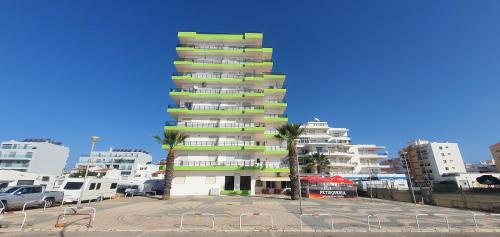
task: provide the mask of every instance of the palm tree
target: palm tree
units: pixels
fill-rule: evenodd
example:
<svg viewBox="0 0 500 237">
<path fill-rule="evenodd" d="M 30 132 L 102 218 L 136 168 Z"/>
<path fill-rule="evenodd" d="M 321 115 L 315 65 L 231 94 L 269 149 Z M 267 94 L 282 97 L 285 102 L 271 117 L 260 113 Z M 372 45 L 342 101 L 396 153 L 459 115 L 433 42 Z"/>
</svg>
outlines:
<svg viewBox="0 0 500 237">
<path fill-rule="evenodd" d="M 330 165 L 330 161 L 325 155 L 317 153 L 314 153 L 312 156 L 308 157 L 306 166 L 307 165 L 309 167 L 316 167 L 317 171 L 317 173 L 321 173 L 321 170 Z"/>
<path fill-rule="evenodd" d="M 178 131 L 165 130 L 162 138 L 161 136 L 156 135 L 152 137 L 160 144 L 168 149 L 168 153 L 167 157 L 165 161 L 166 167 L 164 177 L 164 190 L 162 198 L 164 200 L 170 200 L 170 193 L 172 185 L 174 168 L 174 158 L 175 160 L 174 152 L 174 148 L 179 144 L 183 143 L 189 136 Z"/>
<path fill-rule="evenodd" d="M 300 190 L 299 183 L 299 179 L 298 160 L 296 147 L 298 138 L 303 132 L 303 128 L 300 127 L 300 124 L 285 124 L 277 128 L 278 133 L 274 136 L 282 141 L 286 141 L 287 144 L 290 175 L 289 175 L 291 183 L 291 199 L 295 200 L 299 199 L 299 194 Z"/>
</svg>

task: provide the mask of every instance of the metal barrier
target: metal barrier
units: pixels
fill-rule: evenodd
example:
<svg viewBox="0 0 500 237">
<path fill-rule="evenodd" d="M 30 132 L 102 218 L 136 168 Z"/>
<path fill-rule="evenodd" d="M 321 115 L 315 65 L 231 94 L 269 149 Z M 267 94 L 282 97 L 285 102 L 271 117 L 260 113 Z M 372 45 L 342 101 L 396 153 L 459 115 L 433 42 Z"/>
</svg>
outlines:
<svg viewBox="0 0 500 237">
<path fill-rule="evenodd" d="M 3 220 L 5 216 L 5 215 L 9 214 L 7 215 L 16 214 L 21 214 L 23 215 L 23 219 L 20 227 L 20 230 L 22 230 L 25 224 L 27 217 L 27 213 L 23 211 L 21 212 L 17 212 L 3 213 L 4 209 L 5 210 L 4 208 L 0 208 L 0 220 Z"/>
<path fill-rule="evenodd" d="M 43 201 L 44 205 L 44 212 L 46 209 L 47 204 L 46 200 L 42 200 L 40 201 L 29 201 L 24 203 L 23 205 L 22 212 L 25 212 L 25 209 L 28 204 L 36 203 L 40 203 L 40 205 Z"/>
<path fill-rule="evenodd" d="M 271 229 L 274 228 L 274 223 L 273 216 L 269 213 L 263 213 L 256 212 L 252 213 L 244 213 L 240 214 L 239 221 L 239 228 L 241 231 L 242 227 L 242 217 L 245 216 L 268 216 L 270 219 L 271 225 Z"/>
<path fill-rule="evenodd" d="M 446 215 L 442 214 L 434 213 L 436 214 L 417 214 L 415 217 L 418 229 L 420 230 L 420 226 L 418 218 L 420 216 L 438 216 L 443 217 L 446 223 L 448 231 L 450 231 L 450 228 L 448 218 Z"/>
<path fill-rule="evenodd" d="M 66 207 L 63 212 L 62 220 L 66 219 L 65 218 L 65 215 L 68 214 L 67 211 L 68 209 L 72 211 L 73 214 L 77 213 L 79 209 L 80 210 L 86 210 L 84 209 L 90 210 L 92 211 L 91 215 L 92 219 L 92 221 L 95 221 L 96 211 L 96 209 L 92 207 L 84 206 L 80 207 Z"/>
<path fill-rule="evenodd" d="M 369 214 L 367 217 L 367 221 L 368 231 L 371 231 L 370 217 L 376 217 L 378 221 L 378 225 L 379 229 L 382 229 L 381 224 L 380 217 L 379 219 L 378 215 L 373 214 Z"/>
<path fill-rule="evenodd" d="M 478 230 L 478 222 L 476 216 L 485 216 L 492 217 L 499 216 L 500 218 L 500 214 L 490 213 L 473 213 L 473 218 L 476 230 L 477 228 Z"/>
<path fill-rule="evenodd" d="M 184 218 L 185 216 L 202 217 L 206 216 L 211 218 L 212 223 L 212 230 L 216 229 L 215 228 L 215 214 L 210 213 L 192 212 L 186 212 L 188 213 L 183 213 L 181 217 L 180 229 L 183 229 L 183 224 Z"/>
<path fill-rule="evenodd" d="M 155 196 L 157 196 L 157 192 L 155 191 L 147 191 L 149 192 L 145 192 L 145 194 L 150 194 L 151 197 L 151 194 L 155 194 L 153 196 L 157 197 Z"/>
<path fill-rule="evenodd" d="M 126 192 L 124 197 L 128 197 L 126 196 L 130 194 L 130 197 L 133 197 L 134 195 L 134 193 L 132 192 Z"/>
<path fill-rule="evenodd" d="M 312 214 L 301 214 L 299 218 L 300 220 L 300 231 L 304 230 L 303 229 L 303 217 L 306 216 L 317 217 L 326 216 L 330 217 L 330 231 L 333 231 L 334 226 L 333 219 L 333 215 L 325 213 L 316 213 Z"/>
</svg>

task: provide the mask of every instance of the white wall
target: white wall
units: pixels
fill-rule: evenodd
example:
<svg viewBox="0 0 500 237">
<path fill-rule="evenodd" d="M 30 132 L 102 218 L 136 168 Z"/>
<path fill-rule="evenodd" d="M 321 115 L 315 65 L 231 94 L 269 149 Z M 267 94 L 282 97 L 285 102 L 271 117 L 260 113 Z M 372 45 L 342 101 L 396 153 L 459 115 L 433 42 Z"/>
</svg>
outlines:
<svg viewBox="0 0 500 237">
<path fill-rule="evenodd" d="M 172 186 L 171 195 L 176 196 L 196 195 L 207 196 L 211 188 L 219 188 L 220 192 L 224 190 L 225 182 L 225 176 L 235 176 L 234 187 L 235 190 L 239 190 L 240 183 L 239 176 L 251 176 L 251 195 L 255 195 L 255 183 L 256 177 L 254 173 L 250 172 L 228 171 L 176 171 L 174 174 L 174 178 Z M 215 177 L 215 183 L 207 183 L 207 177 Z M 180 182 L 184 181 L 184 183 Z"/>
</svg>

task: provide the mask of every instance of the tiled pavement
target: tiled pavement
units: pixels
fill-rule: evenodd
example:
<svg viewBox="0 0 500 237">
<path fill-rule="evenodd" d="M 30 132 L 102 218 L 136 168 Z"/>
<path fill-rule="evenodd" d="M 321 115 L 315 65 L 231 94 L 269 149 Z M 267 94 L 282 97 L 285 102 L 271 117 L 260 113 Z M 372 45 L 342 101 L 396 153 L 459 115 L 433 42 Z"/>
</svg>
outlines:
<svg viewBox="0 0 500 237">
<path fill-rule="evenodd" d="M 249 213 L 253 215 L 242 217 L 242 230 L 267 230 L 300 232 L 299 202 L 276 198 L 254 197 L 224 197 L 177 197 L 169 201 L 163 201 L 152 198 L 139 197 L 111 200 L 88 204 L 84 204 L 96 208 L 97 212 L 95 223 L 91 230 L 96 231 L 179 231 L 181 215 L 187 212 L 199 212 L 216 214 L 215 221 L 215 231 L 239 231 L 239 221 L 241 213 Z M 451 232 L 475 231 L 471 211 L 373 199 L 358 199 L 343 199 L 327 200 L 307 199 L 303 201 L 303 213 L 320 213 L 333 215 L 333 231 L 344 232 L 353 232 L 368 231 L 367 218 L 368 214 L 377 215 L 380 219 L 382 229 L 378 229 L 378 223 L 376 217 L 371 218 L 371 231 L 410 232 L 419 231 L 416 224 L 415 217 L 416 213 L 432 214 L 437 213 L 448 216 Z M 23 231 L 56 231 L 62 229 L 54 227 L 57 215 L 63 212 L 64 207 L 53 207 L 46 210 L 40 209 L 34 209 L 28 210 L 28 219 Z M 303 216 L 303 231 L 329 231 L 331 226 L 330 216 Z M 446 223 L 443 217 L 435 216 L 422 216 L 420 220 L 420 231 L 448 231 Z M 200 217 L 186 216 L 183 224 L 184 230 L 204 230 L 211 231 L 213 221 L 208 217 Z M 21 216 L 7 214 L 1 222 L 7 228 L 1 228 L 0 231 L 18 231 L 21 223 Z M 494 218 L 484 218 L 479 219 L 479 231 L 500 231 L 500 217 Z M 68 217 L 65 222 L 72 223 L 65 226 L 64 231 L 88 230 L 84 225 L 88 220 L 74 217 Z M 268 216 L 257 215 L 253 213 L 270 213 L 273 218 L 273 228 Z"/>
</svg>

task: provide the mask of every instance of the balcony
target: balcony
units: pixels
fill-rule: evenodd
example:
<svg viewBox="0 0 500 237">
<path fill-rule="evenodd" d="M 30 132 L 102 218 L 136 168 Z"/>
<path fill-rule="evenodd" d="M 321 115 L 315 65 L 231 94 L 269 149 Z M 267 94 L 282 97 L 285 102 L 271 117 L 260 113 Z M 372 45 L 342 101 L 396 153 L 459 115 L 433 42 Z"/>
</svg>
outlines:
<svg viewBox="0 0 500 237">
<path fill-rule="evenodd" d="M 284 100 L 265 100 L 263 104 L 264 106 L 264 107 L 268 108 L 273 107 L 287 107 L 287 103 L 286 100 L 282 99 Z"/>
<path fill-rule="evenodd" d="M 359 165 L 363 168 L 390 168 L 390 166 L 388 165 L 373 164 L 367 163 L 362 163 Z"/>
<path fill-rule="evenodd" d="M 0 158 L 5 159 L 3 158 L 10 159 L 32 159 L 32 155 L 24 154 L 17 154 L 13 155 L 9 154 L 2 154 L 1 153 Z"/>
<path fill-rule="evenodd" d="M 289 172 L 288 165 L 277 162 L 258 162 L 254 160 L 250 160 L 248 161 L 175 161 L 174 166 L 174 171 L 225 171 L 248 170 L 252 170 L 264 172 Z M 158 168 L 161 170 L 165 170 L 165 165 L 162 165 Z"/>
<path fill-rule="evenodd" d="M 286 87 L 278 87 L 276 88 L 268 88 L 264 89 L 264 93 L 269 94 L 282 94 L 286 93 L 287 90 Z"/>
<path fill-rule="evenodd" d="M 266 146 L 264 153 L 264 154 L 269 155 L 288 155 L 288 151 L 286 147 L 280 146 Z"/>
<path fill-rule="evenodd" d="M 247 45 L 255 45 L 257 46 L 262 45 L 263 33 L 254 33 L 232 34 L 206 33 L 188 32 L 178 32 L 178 37 L 180 42 L 184 44 L 205 43 L 205 42 L 224 43 L 228 44 L 231 43 L 236 43 L 240 44 L 243 43 Z"/>
<path fill-rule="evenodd" d="M 322 155 L 329 156 L 346 157 L 353 157 L 354 155 L 354 153 L 345 151 L 323 151 L 319 152 L 315 151 L 311 151 L 306 154 L 311 155 L 318 153 Z"/>
<path fill-rule="evenodd" d="M 261 55 L 264 53 L 268 54 L 272 54 L 273 50 L 272 48 L 265 48 L 249 46 L 237 47 L 239 46 L 224 46 L 220 45 L 216 46 L 208 46 L 194 45 L 180 44 L 176 46 L 176 50 L 180 55 L 185 54 L 193 54 L 191 53 L 203 55 L 210 54 L 221 54 L 225 55 L 229 54 L 229 55 L 233 54 L 240 55 L 250 54 Z"/>
<path fill-rule="evenodd" d="M 232 70 L 234 69 L 238 71 L 252 71 L 260 69 L 265 71 L 269 71 L 272 69 L 273 63 L 272 61 L 260 60 L 246 60 L 212 59 L 191 59 L 181 58 L 174 61 L 175 66 L 178 71 L 184 71 L 189 69 L 198 70 Z"/>
<path fill-rule="evenodd" d="M 205 115 L 227 115 L 250 114 L 264 114 L 264 106 L 260 105 L 242 106 L 226 106 L 204 105 L 194 105 L 190 107 L 181 107 L 177 105 L 169 105 L 167 111 L 170 113 L 196 114 Z"/>
<path fill-rule="evenodd" d="M 239 151 L 243 150 L 254 151 L 264 151 L 266 147 L 257 141 L 186 141 L 176 147 L 176 150 L 197 151 Z M 168 149 L 167 145 L 163 145 L 163 149 Z"/>
<path fill-rule="evenodd" d="M 361 152 L 358 154 L 360 159 L 385 159 L 387 158 L 387 154 L 385 153 L 371 153 Z"/>
<path fill-rule="evenodd" d="M 27 162 L 26 164 L 20 163 L 0 163 L 0 169 L 26 169 L 30 166 L 29 165 Z"/>
<path fill-rule="evenodd" d="M 265 114 L 263 120 L 265 122 L 275 122 L 284 123 L 288 122 L 288 119 L 286 114 Z"/>
<path fill-rule="evenodd" d="M 184 96 L 198 98 L 204 98 L 202 97 L 209 98 L 215 97 L 224 98 L 232 98 L 253 97 L 264 97 L 264 90 L 258 89 L 242 89 L 244 90 L 238 89 L 218 89 L 204 88 L 198 89 L 188 88 L 184 89 L 180 88 L 171 89 L 170 96 Z"/>
<path fill-rule="evenodd" d="M 172 80 L 176 81 L 187 80 L 194 83 L 210 82 L 211 83 L 229 83 L 252 82 L 258 82 L 266 80 L 278 80 L 283 81 L 286 77 L 283 73 L 261 74 L 253 74 L 249 73 L 245 74 L 223 74 L 203 73 L 187 72 L 185 73 L 174 73 L 172 76 Z"/>
<path fill-rule="evenodd" d="M 165 130 L 180 130 L 186 132 L 261 132 L 265 131 L 265 124 L 256 122 L 250 123 L 237 123 L 215 122 L 178 122 L 172 121 L 174 122 L 166 122 L 165 126 Z"/>
</svg>

